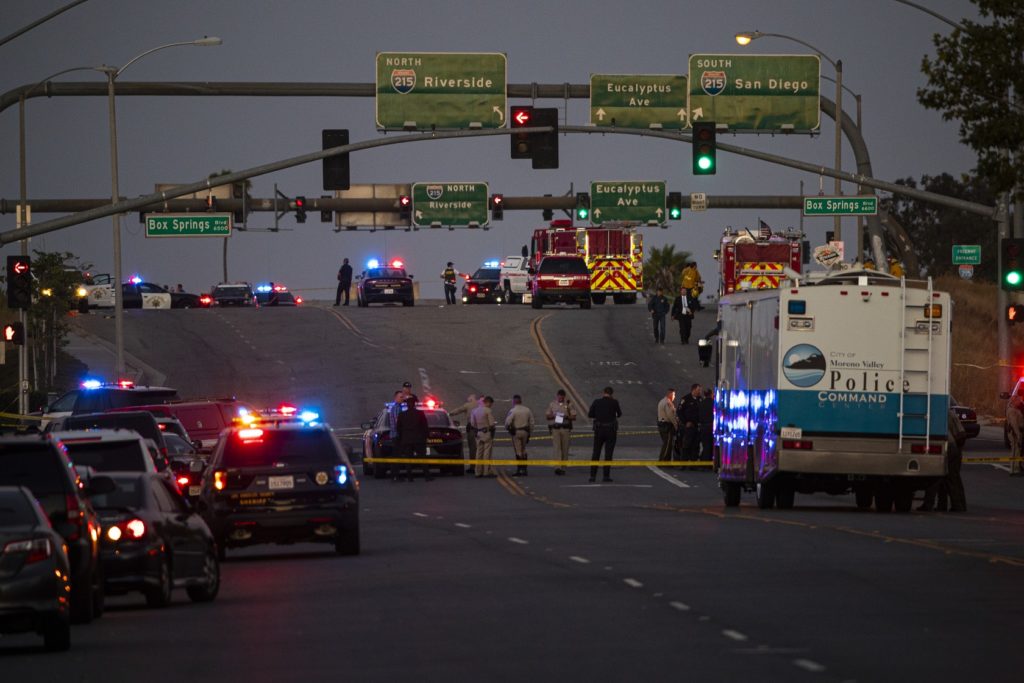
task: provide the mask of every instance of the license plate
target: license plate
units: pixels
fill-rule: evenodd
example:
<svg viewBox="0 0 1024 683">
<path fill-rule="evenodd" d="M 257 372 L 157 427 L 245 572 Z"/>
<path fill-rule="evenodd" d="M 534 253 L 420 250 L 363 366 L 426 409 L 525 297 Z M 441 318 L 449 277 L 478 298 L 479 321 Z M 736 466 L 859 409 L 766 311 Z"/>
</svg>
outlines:
<svg viewBox="0 0 1024 683">
<path fill-rule="evenodd" d="M 479 293 L 475 296 L 477 296 L 477 298 L 486 298 L 487 295 L 484 293 Z"/>
<path fill-rule="evenodd" d="M 188 491 L 188 496 L 199 496 L 201 493 L 201 486 L 189 486 Z"/>
<path fill-rule="evenodd" d="M 394 293 L 394 289 L 392 288 L 386 288 L 383 290 L 385 294 L 392 294 Z"/>
<path fill-rule="evenodd" d="M 565 287 L 570 285 L 570 280 L 568 279 L 559 279 L 558 282 L 558 286 Z"/>
<path fill-rule="evenodd" d="M 432 448 L 428 446 L 426 449 L 426 456 L 429 457 L 433 454 Z"/>
<path fill-rule="evenodd" d="M 294 489 L 294 481 L 293 476 L 288 475 L 286 476 L 270 476 L 268 479 L 268 488 L 271 490 Z"/>
</svg>

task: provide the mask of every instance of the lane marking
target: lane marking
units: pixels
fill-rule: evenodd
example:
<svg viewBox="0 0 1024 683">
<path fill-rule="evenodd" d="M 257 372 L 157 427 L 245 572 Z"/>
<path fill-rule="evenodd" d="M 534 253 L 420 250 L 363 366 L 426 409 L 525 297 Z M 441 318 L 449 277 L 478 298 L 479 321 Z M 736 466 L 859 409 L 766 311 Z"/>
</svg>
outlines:
<svg viewBox="0 0 1024 683">
<path fill-rule="evenodd" d="M 414 512 L 413 515 L 419 517 L 423 518 L 427 518 L 430 516 L 429 515 L 422 513 L 418 512 Z"/>
<path fill-rule="evenodd" d="M 418 370 L 420 378 L 422 388 L 425 395 L 431 394 L 431 389 L 428 374 L 426 369 L 421 366 Z"/>
<path fill-rule="evenodd" d="M 623 579 L 624 583 L 633 588 L 639 588 L 643 587 L 643 583 L 635 579 L 631 578 L 627 578 Z"/>
<path fill-rule="evenodd" d="M 469 529 L 467 528 L 472 528 L 470 524 L 463 523 L 459 522 L 458 522 L 454 524 L 456 527 Z"/>
<path fill-rule="evenodd" d="M 681 488 L 690 488 L 689 485 L 662 471 L 658 466 L 648 465 L 647 468 L 652 472 L 671 484 Z"/>
<path fill-rule="evenodd" d="M 582 564 L 589 564 L 590 560 L 586 558 L 579 556 L 569 556 L 569 560 Z"/>
<path fill-rule="evenodd" d="M 684 603 L 676 601 L 673 601 L 669 603 L 670 606 L 679 611 L 688 611 L 691 609 L 690 606 Z"/>
<path fill-rule="evenodd" d="M 507 537 L 510 542 L 522 545 L 526 545 L 529 543 L 527 540 L 516 537 Z"/>
<path fill-rule="evenodd" d="M 727 629 L 722 631 L 722 635 L 733 640 L 741 642 L 749 639 L 745 634 L 731 629 Z"/>
<path fill-rule="evenodd" d="M 816 673 L 825 672 L 826 667 L 812 660 L 800 658 L 801 659 L 794 659 L 792 663 L 796 666 L 807 671 Z"/>
</svg>

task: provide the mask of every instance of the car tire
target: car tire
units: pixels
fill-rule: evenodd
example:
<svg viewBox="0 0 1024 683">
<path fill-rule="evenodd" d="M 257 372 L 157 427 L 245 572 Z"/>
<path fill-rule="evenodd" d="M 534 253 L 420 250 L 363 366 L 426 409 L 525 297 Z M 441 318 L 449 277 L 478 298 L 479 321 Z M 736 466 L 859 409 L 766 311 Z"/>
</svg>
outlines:
<svg viewBox="0 0 1024 683">
<path fill-rule="evenodd" d="M 775 500 L 775 487 L 774 482 L 766 481 L 762 481 L 756 483 L 755 496 L 758 509 L 770 509 L 774 506 Z"/>
<path fill-rule="evenodd" d="M 56 615 L 43 631 L 44 648 L 49 652 L 67 651 L 70 647 L 71 642 L 70 627 L 70 622 L 67 615 Z"/>
<path fill-rule="evenodd" d="M 542 309 L 543 303 L 539 295 L 535 295 L 532 300 L 531 305 L 533 309 Z"/>
<path fill-rule="evenodd" d="M 105 595 L 104 582 L 102 572 L 102 567 L 98 567 L 95 582 L 92 593 L 93 613 L 93 619 L 101 618 L 105 610 Z"/>
<path fill-rule="evenodd" d="M 874 500 L 876 512 L 881 513 L 888 513 L 893 510 L 894 497 L 889 484 L 881 484 L 874 494 Z"/>
<path fill-rule="evenodd" d="M 725 507 L 738 507 L 740 504 L 742 491 L 739 483 L 733 482 L 724 482 L 722 485 L 723 499 Z"/>
<path fill-rule="evenodd" d="M 351 527 L 338 533 L 335 540 L 335 550 L 336 554 L 344 556 L 355 556 L 359 555 L 361 551 L 359 522 L 358 513 L 352 515 Z"/>
<path fill-rule="evenodd" d="M 871 489 L 865 486 L 861 486 L 854 490 L 855 500 L 856 507 L 861 510 L 867 510 L 871 508 L 873 500 L 873 495 Z"/>
<path fill-rule="evenodd" d="M 908 513 L 912 511 L 913 503 L 914 491 L 909 488 L 901 487 L 895 491 L 894 500 L 894 508 L 897 513 Z"/>
<path fill-rule="evenodd" d="M 219 592 L 220 584 L 220 569 L 216 546 L 211 546 L 208 550 L 204 561 L 203 572 L 206 584 L 198 586 L 191 586 L 186 589 L 189 598 L 194 602 L 211 602 L 216 598 Z"/>
<path fill-rule="evenodd" d="M 586 299 L 581 301 L 580 304 L 580 308 L 586 310 L 590 310 L 592 305 L 589 297 Z"/>
<path fill-rule="evenodd" d="M 593 303 L 597 305 L 604 305 L 606 302 L 607 294 L 593 294 L 592 297 Z M 618 303 L 617 294 L 614 298 L 616 303 Z"/>
<path fill-rule="evenodd" d="M 158 584 L 154 587 L 148 587 L 143 593 L 148 607 L 153 608 L 163 608 L 169 605 L 171 601 L 171 594 L 173 588 L 170 563 L 165 554 L 161 559 L 158 572 Z"/>
<path fill-rule="evenodd" d="M 784 481 L 779 483 L 776 487 L 775 495 L 776 499 L 776 507 L 781 510 L 789 510 L 794 507 L 796 490 L 792 481 Z"/>
<path fill-rule="evenodd" d="M 510 287 L 507 282 L 503 291 L 503 301 L 506 303 L 515 303 L 514 297 L 511 291 Z"/>
</svg>

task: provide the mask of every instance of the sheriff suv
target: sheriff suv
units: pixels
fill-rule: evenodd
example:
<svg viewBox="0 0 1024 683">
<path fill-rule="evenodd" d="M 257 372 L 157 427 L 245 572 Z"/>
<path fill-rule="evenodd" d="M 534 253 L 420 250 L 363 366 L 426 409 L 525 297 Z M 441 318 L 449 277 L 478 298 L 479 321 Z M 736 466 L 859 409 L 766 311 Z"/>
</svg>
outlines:
<svg viewBox="0 0 1024 683">
<path fill-rule="evenodd" d="M 544 256 L 536 269 L 532 271 L 530 285 L 532 296 L 532 308 L 539 309 L 546 304 L 561 302 L 572 304 L 579 304 L 582 309 L 591 308 L 591 281 L 590 272 L 583 257 L 564 255 Z"/>
</svg>

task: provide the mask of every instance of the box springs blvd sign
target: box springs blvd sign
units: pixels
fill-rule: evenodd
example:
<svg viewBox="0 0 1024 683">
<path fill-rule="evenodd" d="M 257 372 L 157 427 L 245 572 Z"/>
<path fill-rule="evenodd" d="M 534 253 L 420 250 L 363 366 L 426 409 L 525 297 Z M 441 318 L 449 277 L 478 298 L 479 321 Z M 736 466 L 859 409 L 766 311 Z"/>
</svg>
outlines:
<svg viewBox="0 0 1024 683">
<path fill-rule="evenodd" d="M 691 121 L 705 120 L 727 125 L 730 131 L 763 131 L 767 130 L 816 131 L 820 124 L 819 79 L 820 75 L 820 58 L 816 55 L 723 55 L 693 54 L 689 60 L 689 106 Z"/>
<path fill-rule="evenodd" d="M 419 130 L 442 129 L 464 129 L 475 123 L 484 128 L 500 128 L 506 126 L 505 113 L 507 109 L 507 56 L 499 53 L 417 53 L 383 52 L 376 55 L 376 126 L 381 129 L 391 130 L 412 127 Z"/>
<path fill-rule="evenodd" d="M 146 214 L 145 219 L 146 237 L 227 237 L 231 235 L 232 219 L 232 213 L 194 213 L 172 214 L 161 213 L 159 214 Z"/>
</svg>

